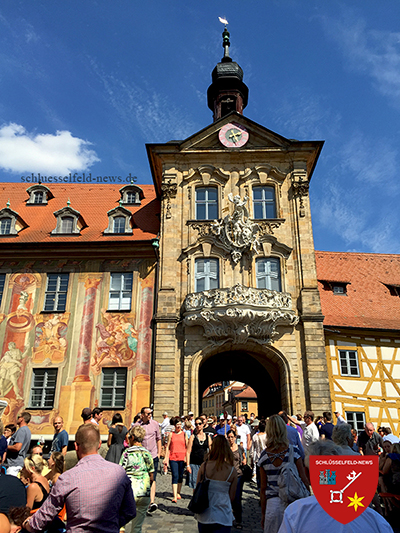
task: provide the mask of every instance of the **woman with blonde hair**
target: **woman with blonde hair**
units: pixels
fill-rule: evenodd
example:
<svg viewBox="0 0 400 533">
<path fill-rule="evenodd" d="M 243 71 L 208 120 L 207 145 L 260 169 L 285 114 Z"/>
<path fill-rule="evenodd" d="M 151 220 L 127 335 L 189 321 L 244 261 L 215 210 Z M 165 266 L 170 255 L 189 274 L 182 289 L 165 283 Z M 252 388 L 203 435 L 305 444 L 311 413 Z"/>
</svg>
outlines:
<svg viewBox="0 0 400 533">
<path fill-rule="evenodd" d="M 258 462 L 260 469 L 260 495 L 262 515 L 262 520 L 261 524 L 265 533 L 277 533 L 281 524 L 283 519 L 283 515 L 286 505 L 279 497 L 278 479 L 281 469 L 282 464 L 289 461 L 290 448 L 293 447 L 293 458 L 300 477 L 307 488 L 309 488 L 309 483 L 306 476 L 300 453 L 296 446 L 289 445 L 285 423 L 279 415 L 272 415 L 268 420 L 266 426 L 266 432 L 267 436 L 265 449 L 262 453 Z"/>
<path fill-rule="evenodd" d="M 128 438 L 130 447 L 123 452 L 120 460 L 120 464 L 125 470 L 131 482 L 136 505 L 136 517 L 125 526 L 125 533 L 141 533 L 142 527 L 150 501 L 150 488 L 153 481 L 154 473 L 154 466 L 151 454 L 143 446 L 143 441 L 146 435 L 145 429 L 141 426 L 132 426 L 128 433 Z"/>
<path fill-rule="evenodd" d="M 48 465 L 50 470 L 45 476 L 48 481 L 51 488 L 55 484 L 59 477 L 64 471 L 64 456 L 62 452 L 53 452 L 48 460 Z"/>
<path fill-rule="evenodd" d="M 46 499 L 50 491 L 49 481 L 42 475 L 42 471 L 45 465 L 42 456 L 36 454 L 29 458 L 24 458 L 24 465 L 21 471 L 21 476 L 28 480 L 29 484 L 27 488 L 27 507 L 30 507 L 33 511 L 39 509 Z"/>
<path fill-rule="evenodd" d="M 215 533 L 224 532 L 229 533 L 231 529 L 233 521 L 232 503 L 235 497 L 237 482 L 237 474 L 234 465 L 234 457 L 225 436 L 218 435 L 213 439 L 211 449 L 206 460 L 201 466 L 198 473 L 197 484 L 204 479 L 210 480 L 208 490 L 209 506 L 204 512 L 194 515 L 198 522 L 198 528 L 200 533 L 214 532 Z"/>
</svg>

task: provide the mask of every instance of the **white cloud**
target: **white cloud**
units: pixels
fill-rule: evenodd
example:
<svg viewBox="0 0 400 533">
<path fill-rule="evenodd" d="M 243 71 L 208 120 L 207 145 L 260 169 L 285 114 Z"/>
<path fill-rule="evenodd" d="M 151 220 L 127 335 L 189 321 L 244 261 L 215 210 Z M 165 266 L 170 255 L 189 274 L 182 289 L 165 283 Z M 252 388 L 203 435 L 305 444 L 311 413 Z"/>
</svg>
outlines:
<svg viewBox="0 0 400 533">
<path fill-rule="evenodd" d="M 347 61 L 349 67 L 355 71 L 366 73 L 373 81 L 376 88 L 383 94 L 396 99 L 396 105 L 399 105 L 398 98 L 400 94 L 400 32 L 380 31 L 367 28 L 365 21 L 348 10 L 342 20 L 338 20 L 324 18 L 323 21 L 326 32 L 338 45 Z"/>
<path fill-rule="evenodd" d="M 386 192 L 399 192 L 398 176 L 399 160 L 399 152 L 389 139 L 369 139 L 359 131 L 352 135 L 350 140 L 344 143 L 338 154 L 338 160 L 342 175 L 351 175 L 355 179 L 365 183 L 385 185 L 388 188 Z"/>
<path fill-rule="evenodd" d="M 112 105 L 122 123 L 123 128 L 134 131 L 132 127 L 133 123 L 140 129 L 144 138 L 150 142 L 154 139 L 161 140 L 184 139 L 196 131 L 195 125 L 188 120 L 187 114 L 179 107 L 174 107 L 168 97 L 148 87 L 147 82 L 143 79 L 141 85 L 130 80 L 126 81 L 106 72 L 93 58 L 89 58 L 90 65 L 104 87 L 106 100 Z"/>
<path fill-rule="evenodd" d="M 382 210 L 382 201 L 361 186 L 350 189 L 346 184 L 332 183 L 324 191 L 323 198 L 313 198 L 313 211 L 316 215 L 320 224 L 329 231 L 341 237 L 348 246 L 357 251 L 364 251 L 376 253 L 397 253 L 400 246 L 400 240 L 398 232 L 399 219 L 398 214 L 393 211 L 394 206 L 386 199 L 388 210 Z"/>
<path fill-rule="evenodd" d="M 288 137 L 303 140 L 326 138 L 329 128 L 329 135 L 335 135 L 339 129 L 341 120 L 340 114 L 332 111 L 326 99 L 321 95 L 313 94 L 309 88 L 297 86 L 285 91 L 284 95 L 280 95 L 272 109 L 277 124 L 281 132 Z"/>
<path fill-rule="evenodd" d="M 58 131 L 54 134 L 29 134 L 22 125 L 11 123 L 0 127 L 0 168 L 13 173 L 32 172 L 38 172 L 50 174 L 59 173 L 68 173 L 72 171 L 81 171 L 87 169 L 96 162 L 100 161 L 95 152 L 87 147 L 92 143 L 73 136 L 69 131 Z"/>
</svg>

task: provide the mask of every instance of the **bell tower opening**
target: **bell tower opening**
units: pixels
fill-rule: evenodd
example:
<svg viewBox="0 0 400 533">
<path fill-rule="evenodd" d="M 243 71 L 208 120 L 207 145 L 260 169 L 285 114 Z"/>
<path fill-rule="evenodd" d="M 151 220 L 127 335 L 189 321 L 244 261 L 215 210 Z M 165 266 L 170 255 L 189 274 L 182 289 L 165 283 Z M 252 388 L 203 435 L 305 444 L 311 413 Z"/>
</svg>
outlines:
<svg viewBox="0 0 400 533">
<path fill-rule="evenodd" d="M 282 408 L 282 404 L 281 395 L 279 389 L 279 371 L 277 368 L 273 377 L 267 369 L 258 358 L 247 352 L 243 351 L 230 351 L 216 354 L 208 358 L 200 365 L 199 374 L 199 412 L 202 412 L 202 396 L 204 391 L 211 385 L 217 382 L 238 381 L 244 383 L 253 389 L 257 396 L 258 410 L 257 412 L 258 416 L 266 417 L 279 412 Z"/>
</svg>

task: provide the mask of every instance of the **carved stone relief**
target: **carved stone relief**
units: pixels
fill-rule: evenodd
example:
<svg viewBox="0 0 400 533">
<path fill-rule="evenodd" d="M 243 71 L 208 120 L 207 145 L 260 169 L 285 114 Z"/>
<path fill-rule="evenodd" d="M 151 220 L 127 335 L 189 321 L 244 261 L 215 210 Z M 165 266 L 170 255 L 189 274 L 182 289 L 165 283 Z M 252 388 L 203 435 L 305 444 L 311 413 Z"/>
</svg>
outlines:
<svg viewBox="0 0 400 533">
<path fill-rule="evenodd" d="M 162 195 L 162 199 L 166 201 L 166 212 L 165 217 L 167 218 L 171 218 L 171 199 L 176 197 L 177 193 L 177 184 L 175 183 L 171 183 L 171 179 L 169 177 L 161 186 Z"/>
<path fill-rule="evenodd" d="M 204 336 L 214 345 L 221 345 L 228 341 L 234 344 L 241 344 L 251 339 L 261 344 L 270 344 L 279 333 L 275 330 L 279 326 L 295 326 L 299 320 L 292 309 L 291 294 L 263 289 L 255 289 L 238 284 L 231 288 L 212 290 L 189 294 L 184 301 L 184 318 L 183 322 L 185 326 L 202 326 L 204 330 Z"/>
</svg>

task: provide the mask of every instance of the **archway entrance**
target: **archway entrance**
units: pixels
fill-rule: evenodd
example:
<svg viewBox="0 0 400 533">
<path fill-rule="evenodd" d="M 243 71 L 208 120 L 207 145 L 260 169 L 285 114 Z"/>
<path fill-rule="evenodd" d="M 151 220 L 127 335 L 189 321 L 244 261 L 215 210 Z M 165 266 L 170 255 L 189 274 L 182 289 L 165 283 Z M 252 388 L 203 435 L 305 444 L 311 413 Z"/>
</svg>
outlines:
<svg viewBox="0 0 400 533">
<path fill-rule="evenodd" d="M 258 403 L 258 416 L 267 416 L 277 413 L 282 407 L 281 396 L 274 380 L 263 364 L 252 355 L 244 351 L 232 351 L 215 354 L 203 361 L 199 369 L 199 412 L 201 412 L 201 396 L 205 389 L 212 384 L 221 381 L 238 381 L 243 382 L 253 388 L 257 395 Z"/>
</svg>

